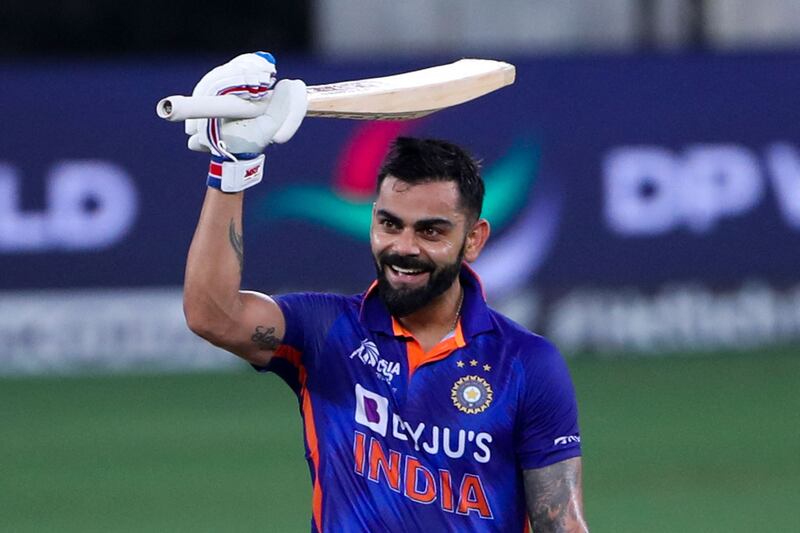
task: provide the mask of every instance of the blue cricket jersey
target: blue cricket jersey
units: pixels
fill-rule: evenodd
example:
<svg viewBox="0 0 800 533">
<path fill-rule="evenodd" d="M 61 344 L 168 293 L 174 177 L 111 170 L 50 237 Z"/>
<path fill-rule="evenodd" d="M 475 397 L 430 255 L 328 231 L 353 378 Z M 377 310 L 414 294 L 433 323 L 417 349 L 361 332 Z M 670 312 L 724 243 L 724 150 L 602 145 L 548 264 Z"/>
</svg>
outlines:
<svg viewBox="0 0 800 533">
<path fill-rule="evenodd" d="M 540 468 L 581 454 L 575 395 L 566 364 L 556 348 L 547 340 L 528 331 L 487 306 L 477 275 L 465 266 L 460 277 L 464 290 L 461 318 L 455 332 L 426 354 L 412 335 L 391 316 L 373 286 L 360 296 L 311 293 L 289 294 L 275 298 L 286 319 L 286 334 L 268 367 L 258 369 L 275 372 L 291 386 L 300 400 L 306 450 L 313 486 L 312 532 L 340 532 L 479 531 L 508 532 L 528 530 L 522 478 L 523 469 Z"/>
</svg>

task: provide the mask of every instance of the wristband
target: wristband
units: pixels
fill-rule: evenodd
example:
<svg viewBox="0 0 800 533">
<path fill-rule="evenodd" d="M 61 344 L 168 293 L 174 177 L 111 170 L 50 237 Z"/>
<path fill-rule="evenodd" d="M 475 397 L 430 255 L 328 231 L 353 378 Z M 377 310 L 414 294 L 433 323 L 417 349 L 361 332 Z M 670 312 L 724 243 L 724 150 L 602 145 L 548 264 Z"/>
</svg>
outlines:
<svg viewBox="0 0 800 533">
<path fill-rule="evenodd" d="M 244 190 L 259 183 L 263 178 L 264 154 L 237 154 L 238 158 L 253 157 L 248 159 L 240 159 L 232 161 L 223 157 L 212 156 L 207 179 L 207 185 L 226 193 L 236 193 Z"/>
</svg>

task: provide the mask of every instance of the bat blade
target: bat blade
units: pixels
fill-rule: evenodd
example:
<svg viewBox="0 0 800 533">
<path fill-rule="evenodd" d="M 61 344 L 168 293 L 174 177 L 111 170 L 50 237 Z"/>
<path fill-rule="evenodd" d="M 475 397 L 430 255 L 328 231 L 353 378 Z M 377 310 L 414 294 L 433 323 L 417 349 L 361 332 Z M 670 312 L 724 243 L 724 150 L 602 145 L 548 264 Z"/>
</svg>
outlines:
<svg viewBox="0 0 800 533">
<path fill-rule="evenodd" d="M 307 87 L 308 109 L 307 116 L 370 120 L 402 120 L 420 117 L 479 97 L 513 83 L 515 78 L 515 69 L 513 65 L 499 61 L 480 59 L 463 59 L 453 63 L 400 74 L 370 79 L 347 81 Z M 179 121 L 191 118 L 226 118 L 235 119 L 252 118 L 265 112 L 267 102 L 253 103 L 231 95 L 194 97 L 174 96 L 163 99 L 157 104 L 157 114 L 166 120 Z"/>
<path fill-rule="evenodd" d="M 514 82 L 515 70 L 513 65 L 499 61 L 480 59 L 463 59 L 453 63 L 385 77 L 350 81 L 308 87 L 309 106 L 307 116 L 364 119 L 406 119 L 415 118 L 480 97 Z"/>
</svg>

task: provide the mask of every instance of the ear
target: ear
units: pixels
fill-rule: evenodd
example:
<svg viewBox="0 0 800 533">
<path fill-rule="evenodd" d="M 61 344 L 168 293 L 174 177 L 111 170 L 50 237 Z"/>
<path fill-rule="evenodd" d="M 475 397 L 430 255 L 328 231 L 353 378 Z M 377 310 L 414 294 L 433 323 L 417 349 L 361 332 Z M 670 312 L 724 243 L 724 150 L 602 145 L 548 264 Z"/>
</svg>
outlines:
<svg viewBox="0 0 800 533">
<path fill-rule="evenodd" d="M 470 230 L 467 234 L 466 238 L 464 258 L 469 263 L 474 262 L 480 254 L 490 235 L 490 224 L 486 219 L 480 218 L 475 222 Z"/>
</svg>

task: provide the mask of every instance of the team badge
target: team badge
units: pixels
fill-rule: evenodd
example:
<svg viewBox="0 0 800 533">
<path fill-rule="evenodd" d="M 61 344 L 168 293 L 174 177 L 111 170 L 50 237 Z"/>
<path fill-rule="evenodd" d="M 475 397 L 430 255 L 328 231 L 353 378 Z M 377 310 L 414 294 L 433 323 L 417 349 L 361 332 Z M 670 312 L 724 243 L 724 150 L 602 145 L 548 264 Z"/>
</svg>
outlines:
<svg viewBox="0 0 800 533">
<path fill-rule="evenodd" d="M 491 386 L 484 378 L 475 375 L 463 376 L 455 382 L 451 390 L 451 398 L 455 406 L 461 411 L 468 414 L 477 414 L 482 412 L 488 408 L 492 401 L 493 397 L 493 392 Z"/>
</svg>

